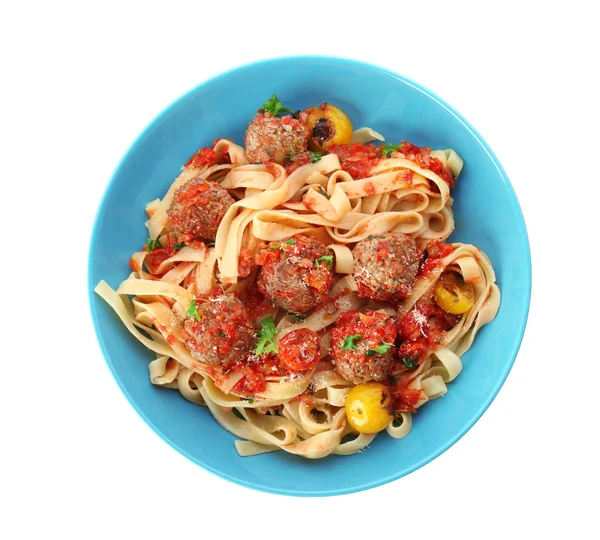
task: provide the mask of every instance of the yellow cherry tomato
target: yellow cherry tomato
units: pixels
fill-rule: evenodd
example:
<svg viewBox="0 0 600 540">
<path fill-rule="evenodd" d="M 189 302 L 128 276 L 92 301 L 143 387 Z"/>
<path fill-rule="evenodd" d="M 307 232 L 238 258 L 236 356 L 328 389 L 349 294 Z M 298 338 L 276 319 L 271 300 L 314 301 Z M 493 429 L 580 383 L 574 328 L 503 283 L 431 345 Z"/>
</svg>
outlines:
<svg viewBox="0 0 600 540">
<path fill-rule="evenodd" d="M 463 314 L 470 310 L 474 303 L 475 296 L 473 286 L 464 282 L 460 276 L 452 271 L 448 273 L 442 274 L 435 286 L 434 291 L 435 300 L 439 307 L 448 313 L 456 315 Z"/>
<path fill-rule="evenodd" d="M 353 133 L 353 127 L 351 122 L 347 115 L 340 109 L 330 104 L 325 103 L 320 106 L 308 109 L 307 126 L 309 133 L 308 145 L 310 150 L 321 152 L 329 149 L 332 145 L 339 144 L 346 144 L 350 143 Z"/>
<path fill-rule="evenodd" d="M 351 426 L 360 433 L 367 433 L 371 434 L 383 431 L 393 418 L 393 409 L 391 396 L 389 387 L 379 383 L 373 382 L 358 385 L 351 389 L 346 398 L 346 415 Z"/>
</svg>

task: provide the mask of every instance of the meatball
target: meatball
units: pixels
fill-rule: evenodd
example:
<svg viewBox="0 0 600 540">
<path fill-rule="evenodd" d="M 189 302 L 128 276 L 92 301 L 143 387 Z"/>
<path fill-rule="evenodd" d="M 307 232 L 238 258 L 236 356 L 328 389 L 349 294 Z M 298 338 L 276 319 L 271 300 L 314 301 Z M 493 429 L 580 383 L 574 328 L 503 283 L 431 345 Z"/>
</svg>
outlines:
<svg viewBox="0 0 600 540">
<path fill-rule="evenodd" d="M 332 331 L 331 353 L 337 372 L 345 379 L 355 384 L 360 384 L 372 381 L 383 381 L 388 377 L 395 350 L 394 343 L 397 332 L 396 326 L 392 318 L 386 312 L 365 309 L 360 311 L 351 311 L 342 313 Z"/>
<path fill-rule="evenodd" d="M 370 236 L 358 243 L 353 250 L 354 261 L 353 276 L 358 288 L 359 296 L 382 302 L 396 300 L 409 296 L 414 286 L 420 263 L 420 259 L 415 242 L 410 236 L 399 233 L 387 233 L 382 235 Z"/>
<path fill-rule="evenodd" d="M 273 161 L 282 165 L 290 154 L 305 151 L 308 143 L 308 131 L 304 123 L 289 116 L 279 118 L 268 113 L 259 112 L 249 125 L 245 137 L 245 154 L 250 163 L 264 163 Z"/>
<path fill-rule="evenodd" d="M 230 294 L 207 300 L 197 305 L 198 318 L 194 316 L 189 316 L 184 321 L 181 333 L 189 350 L 193 357 L 206 363 L 227 365 L 245 359 L 251 348 L 255 331 L 244 306 L 239 299 Z"/>
<path fill-rule="evenodd" d="M 171 204 L 167 211 L 169 217 L 172 230 L 176 237 L 178 242 L 192 243 L 196 240 L 209 241 L 214 241 L 220 224 L 225 214 L 234 201 L 230 194 L 218 183 L 195 178 L 187 182 L 176 191 Z"/>
<path fill-rule="evenodd" d="M 257 254 L 256 261 L 262 268 L 258 282 L 259 290 L 276 305 L 289 312 L 299 315 L 305 315 L 318 305 L 329 298 L 328 294 L 333 280 L 333 254 L 323 243 L 315 239 L 299 235 L 279 242 L 272 242 Z"/>
</svg>

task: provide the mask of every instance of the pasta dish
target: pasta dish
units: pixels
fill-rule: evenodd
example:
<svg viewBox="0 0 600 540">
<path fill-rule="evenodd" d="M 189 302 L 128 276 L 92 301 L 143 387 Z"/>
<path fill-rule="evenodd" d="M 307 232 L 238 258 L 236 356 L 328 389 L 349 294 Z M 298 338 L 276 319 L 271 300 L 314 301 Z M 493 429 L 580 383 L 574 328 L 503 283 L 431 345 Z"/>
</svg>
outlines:
<svg viewBox="0 0 600 540">
<path fill-rule="evenodd" d="M 94 290 L 110 305 L 130 333 L 155 354 L 148 367 L 151 384 L 178 390 L 189 401 L 207 407 L 218 423 L 236 437 L 235 446 L 242 457 L 278 450 L 314 459 L 333 454 L 348 455 L 364 450 L 380 431 L 399 439 L 410 433 L 413 416 L 422 405 L 447 393 L 447 384 L 460 374 L 463 356 L 482 327 L 493 320 L 499 308 L 500 294 L 490 259 L 474 245 L 446 242 L 454 228 L 451 194 L 464 163 L 454 150 L 433 150 L 404 141 L 394 146 L 369 127 L 355 130 L 345 113 L 329 103 L 294 112 L 272 95 L 249 124 L 243 147 L 224 137 L 194 153 L 163 197 L 146 204 L 148 242 L 130 258 L 131 273 L 115 290 L 102 280 Z"/>
</svg>

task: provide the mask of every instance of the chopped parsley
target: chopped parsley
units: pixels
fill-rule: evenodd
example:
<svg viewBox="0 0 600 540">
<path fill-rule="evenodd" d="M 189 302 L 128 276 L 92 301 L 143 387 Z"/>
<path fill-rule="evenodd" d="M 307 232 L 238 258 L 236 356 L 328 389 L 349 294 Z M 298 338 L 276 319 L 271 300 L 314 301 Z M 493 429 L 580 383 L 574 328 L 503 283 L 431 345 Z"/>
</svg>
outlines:
<svg viewBox="0 0 600 540">
<path fill-rule="evenodd" d="M 384 354 L 388 352 L 392 345 L 387 343 L 382 343 L 375 349 L 368 349 L 366 353 L 364 354 L 368 357 L 372 357 L 376 354 Z"/>
<path fill-rule="evenodd" d="M 201 317 L 198 311 L 196 302 L 193 298 L 190 303 L 186 312 L 186 313 L 189 317 L 197 319 L 199 321 L 201 321 Z"/>
<path fill-rule="evenodd" d="M 264 111 L 272 114 L 275 116 L 285 113 L 294 113 L 290 108 L 284 107 L 280 101 L 274 93 L 271 98 L 266 101 L 263 106 Z"/>
<path fill-rule="evenodd" d="M 369 240 L 376 239 L 382 239 L 386 237 L 383 235 L 370 235 L 366 238 Z"/>
<path fill-rule="evenodd" d="M 288 311 L 287 316 L 291 321 L 296 322 L 301 322 L 305 320 L 305 317 L 294 314 L 294 313 L 289 312 Z"/>
<path fill-rule="evenodd" d="M 403 363 L 408 369 L 415 369 L 419 364 L 418 360 L 416 359 L 411 358 L 407 357 L 401 357 L 400 359 Z"/>
<path fill-rule="evenodd" d="M 316 259 L 315 263 L 315 267 L 318 268 L 320 267 L 320 263 L 323 262 L 328 264 L 330 268 L 330 270 L 333 266 L 333 255 L 326 255 Z"/>
<path fill-rule="evenodd" d="M 320 152 L 316 152 L 309 150 L 308 152 L 310 156 L 312 164 L 313 163 L 315 163 L 321 160 L 322 156 L 322 153 Z"/>
<path fill-rule="evenodd" d="M 186 244 L 183 242 L 177 242 L 174 244 L 174 248 L 175 250 L 179 250 L 184 247 L 185 247 Z"/>
<path fill-rule="evenodd" d="M 386 157 L 389 157 L 391 153 L 396 151 L 400 149 L 403 144 L 403 143 L 398 144 L 400 145 L 393 145 L 389 143 L 387 143 L 381 147 L 382 149 L 382 155 Z"/>
<path fill-rule="evenodd" d="M 277 352 L 277 343 L 273 341 L 273 339 L 277 331 L 272 315 L 261 321 L 261 328 L 258 334 L 258 341 L 256 346 L 255 353 L 258 356 L 272 352 Z"/>
<path fill-rule="evenodd" d="M 321 186 L 319 186 L 319 189 L 322 195 L 328 199 L 330 199 L 330 197 L 327 193 L 325 189 Z"/>
<path fill-rule="evenodd" d="M 283 245 L 287 245 L 290 246 L 296 243 L 296 239 L 292 238 L 289 239 L 281 243 L 277 242 L 272 243 L 269 245 L 269 249 L 277 250 L 278 249 L 283 249 Z"/>
<path fill-rule="evenodd" d="M 357 341 L 363 338 L 363 334 L 357 334 L 353 335 L 350 335 L 346 336 L 344 342 L 340 347 L 344 350 L 355 350 L 356 346 L 355 341 Z"/>
<path fill-rule="evenodd" d="M 285 161 L 289 163 L 292 159 L 297 153 L 295 150 L 291 152 L 286 156 Z"/>
<path fill-rule="evenodd" d="M 253 396 L 249 396 L 248 398 L 247 396 L 247 400 L 250 404 L 254 403 L 254 398 Z"/>
<path fill-rule="evenodd" d="M 150 252 L 154 250 L 162 247 L 158 239 L 157 240 L 151 239 L 153 238 L 148 238 L 145 247 L 146 252 Z"/>
<path fill-rule="evenodd" d="M 210 242 L 205 244 L 207 248 L 208 247 L 215 247 L 215 242 Z"/>
</svg>

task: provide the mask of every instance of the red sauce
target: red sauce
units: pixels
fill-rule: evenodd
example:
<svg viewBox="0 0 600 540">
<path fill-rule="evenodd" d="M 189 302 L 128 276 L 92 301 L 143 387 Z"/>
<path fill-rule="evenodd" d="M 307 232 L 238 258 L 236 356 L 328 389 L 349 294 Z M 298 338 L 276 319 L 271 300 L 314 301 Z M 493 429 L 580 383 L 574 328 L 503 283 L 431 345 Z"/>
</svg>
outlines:
<svg viewBox="0 0 600 540">
<path fill-rule="evenodd" d="M 330 153 L 335 153 L 338 157 L 340 161 L 342 169 L 347 172 L 355 179 L 362 179 L 371 176 L 371 171 L 373 167 L 377 165 L 379 161 L 375 147 L 373 144 L 366 145 L 355 143 L 348 145 L 333 145 L 329 150 Z"/>
<path fill-rule="evenodd" d="M 282 164 L 287 173 L 290 174 L 294 171 L 301 166 L 312 162 L 311 157 L 308 152 L 299 152 L 293 156 L 288 162 L 287 160 Z"/>
<path fill-rule="evenodd" d="M 129 263 L 132 270 L 136 272 L 140 271 L 141 269 L 140 265 L 132 258 L 130 258 Z"/>
<path fill-rule="evenodd" d="M 431 156 L 429 147 L 421 148 L 409 142 L 403 141 L 400 149 L 399 150 L 406 158 L 414 162 L 421 168 L 430 170 L 439 176 L 452 188 L 455 186 L 455 180 L 451 171 L 443 165 L 439 159 Z"/>
<path fill-rule="evenodd" d="M 216 163 L 216 154 L 214 150 L 210 148 L 202 148 L 196 152 L 185 165 L 185 167 L 190 168 L 196 168 L 201 167 L 205 165 L 212 165 Z"/>
<path fill-rule="evenodd" d="M 250 321 L 259 321 L 265 317 L 272 309 L 271 303 L 265 303 L 265 298 L 262 293 L 258 289 L 258 287 L 254 281 L 248 288 L 245 293 L 239 297 L 244 305 Z"/>
<path fill-rule="evenodd" d="M 263 392 L 266 388 L 266 382 L 264 376 L 261 372 L 253 370 L 249 365 L 237 364 L 232 367 L 231 371 L 241 371 L 244 373 L 244 377 L 232 388 L 232 393 L 248 397 L 253 396 L 258 393 Z"/>
<path fill-rule="evenodd" d="M 367 196 L 370 196 L 375 194 L 377 190 L 374 184 L 370 182 L 366 182 L 364 186 L 365 192 Z"/>
<path fill-rule="evenodd" d="M 166 260 L 174 255 L 175 251 L 172 247 L 155 249 L 147 254 L 144 260 L 144 264 L 150 274 L 159 275 L 158 270 L 161 264 Z M 175 266 L 174 264 L 170 264 L 159 274 L 163 275 Z"/>
<path fill-rule="evenodd" d="M 408 377 L 402 377 L 391 386 L 391 393 L 395 411 L 416 412 L 415 406 L 420 401 L 422 390 L 420 389 L 408 389 L 407 386 L 413 381 Z"/>
<path fill-rule="evenodd" d="M 316 366 L 320 358 L 320 337 L 313 331 L 307 328 L 301 328 L 290 332 L 280 339 L 278 343 L 278 353 L 281 360 L 290 372 L 302 372 L 310 369 Z"/>
<path fill-rule="evenodd" d="M 441 259 L 452 253 L 455 249 L 453 245 L 449 243 L 443 243 L 438 240 L 434 240 L 428 243 L 424 251 L 426 255 L 423 262 L 422 262 L 418 272 L 418 276 L 425 276 L 432 271 L 441 266 Z"/>
<path fill-rule="evenodd" d="M 398 324 L 398 336 L 401 341 L 397 355 L 399 360 L 406 359 L 408 363 L 421 364 L 429 352 L 439 349 L 446 331 L 450 330 L 461 317 L 449 314 L 436 305 L 430 293 L 426 296 L 421 298 L 412 309 L 404 315 Z"/>
</svg>

